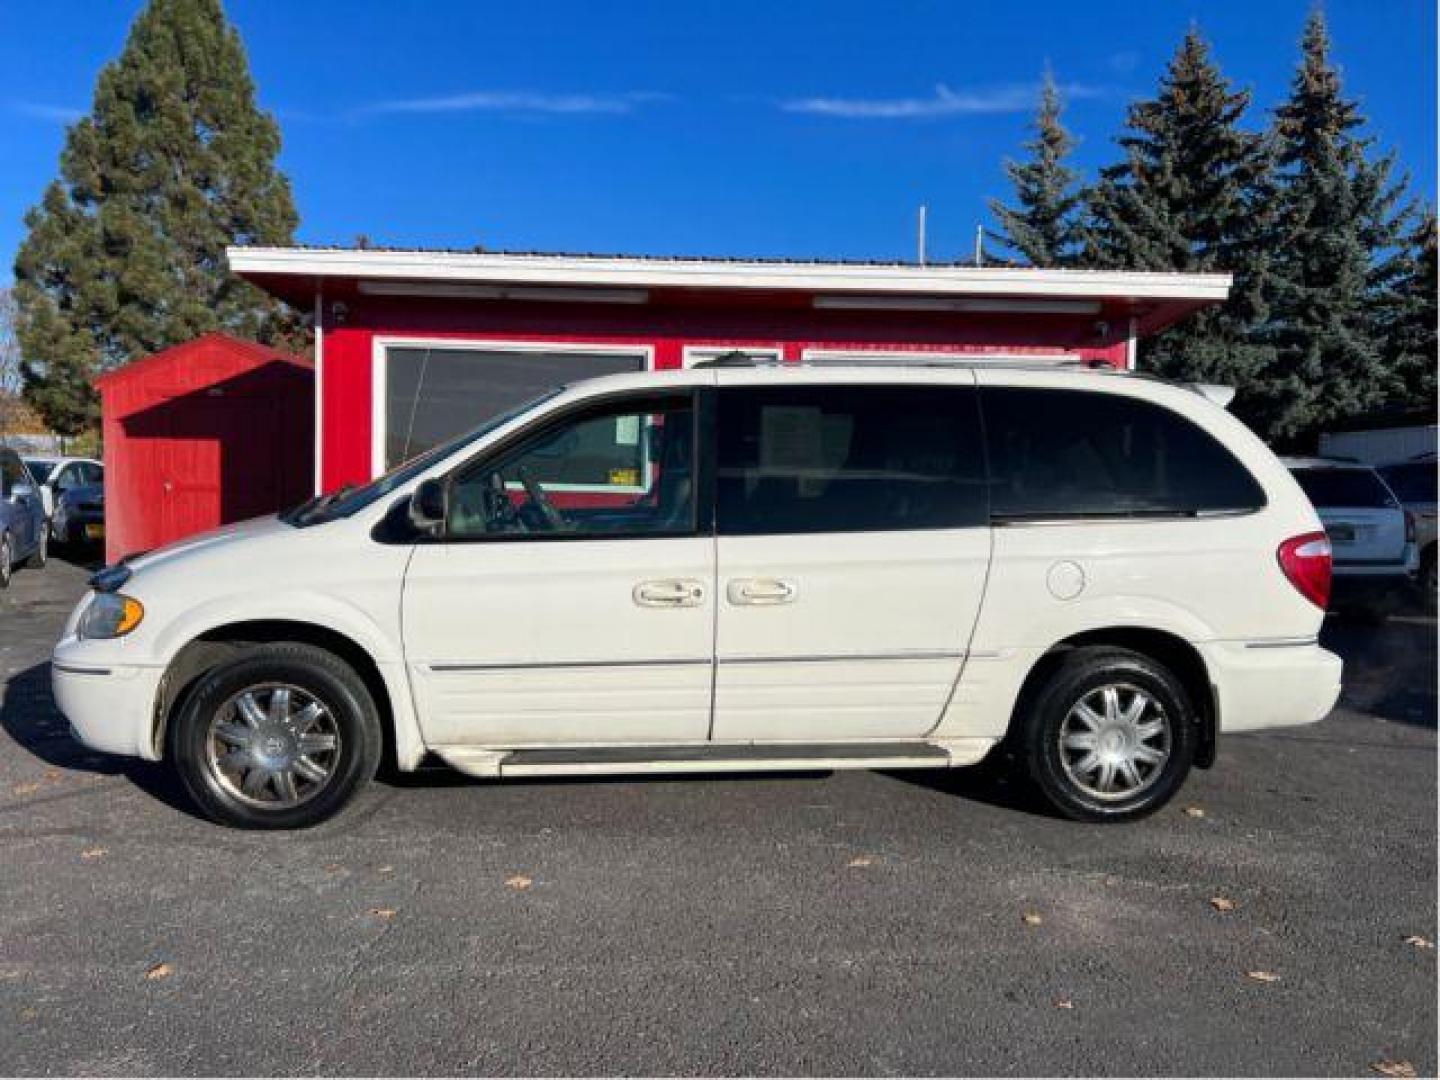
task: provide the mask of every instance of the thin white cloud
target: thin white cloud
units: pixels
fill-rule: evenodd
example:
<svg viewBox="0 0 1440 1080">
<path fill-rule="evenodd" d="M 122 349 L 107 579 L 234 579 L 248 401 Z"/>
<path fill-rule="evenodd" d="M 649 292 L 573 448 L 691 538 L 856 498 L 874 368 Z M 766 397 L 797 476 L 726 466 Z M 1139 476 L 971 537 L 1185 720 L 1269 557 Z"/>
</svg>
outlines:
<svg viewBox="0 0 1440 1080">
<path fill-rule="evenodd" d="M 785 112 L 851 119 L 922 119 L 969 115 L 1027 112 L 1035 108 L 1040 85 L 1032 83 L 957 90 L 938 83 L 931 96 L 920 98 L 865 98 L 813 97 L 784 101 L 779 105 Z M 1059 87 L 1062 96 L 1071 99 L 1104 97 L 1110 92 L 1107 88 L 1082 84 L 1064 84 Z"/>
<path fill-rule="evenodd" d="M 553 94 L 524 91 L 475 91 L 442 96 L 400 99 L 376 102 L 356 110 L 356 116 L 485 112 L 516 114 L 583 115 L 612 115 L 629 113 L 639 106 L 663 100 L 665 95 L 648 92 L 628 92 L 616 94 Z"/>
<path fill-rule="evenodd" d="M 85 114 L 81 108 L 42 102 L 24 101 L 11 101 L 8 109 L 15 114 L 47 122 L 68 124 L 77 121 Z"/>
</svg>

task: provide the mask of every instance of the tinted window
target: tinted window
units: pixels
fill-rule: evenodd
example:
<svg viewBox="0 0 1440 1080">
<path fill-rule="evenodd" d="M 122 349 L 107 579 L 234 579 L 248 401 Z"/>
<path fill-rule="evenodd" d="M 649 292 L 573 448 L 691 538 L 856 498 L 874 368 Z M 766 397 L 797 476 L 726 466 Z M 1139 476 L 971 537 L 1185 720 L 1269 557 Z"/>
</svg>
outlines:
<svg viewBox="0 0 1440 1080">
<path fill-rule="evenodd" d="M 630 536 L 687 534 L 695 530 L 694 429 L 692 400 L 688 394 L 628 399 L 584 410 L 546 428 L 511 448 L 466 468 L 450 487 L 447 538 L 458 539 L 494 536 Z"/>
<path fill-rule="evenodd" d="M 984 390 L 982 399 L 993 480 L 992 509 L 996 517 L 1048 517 L 1163 514 L 1247 510 L 1264 506 L 1264 493 L 1250 474 L 1217 440 L 1183 417 L 1151 402 L 1112 394 L 1081 391 L 996 388 Z"/>
<path fill-rule="evenodd" d="M 1382 508 L 1395 506 L 1395 500 L 1384 484 L 1373 470 L 1353 468 L 1302 468 L 1293 470 L 1294 475 L 1314 506 L 1318 508 L 1342 507 L 1349 508 Z"/>
<path fill-rule="evenodd" d="M 31 474 L 37 484 L 44 484 L 54 468 L 54 463 L 36 460 L 27 460 L 25 463 Z"/>
<path fill-rule="evenodd" d="M 719 392 L 717 526 L 723 534 L 750 534 L 929 529 L 982 525 L 986 521 L 984 462 L 974 390 L 948 387 L 813 386 L 786 388 L 732 388 Z"/>
<path fill-rule="evenodd" d="M 1378 470 L 1401 501 L 1408 503 L 1436 502 L 1437 492 L 1437 466 L 1432 462 L 1386 466 Z"/>
<path fill-rule="evenodd" d="M 21 460 L 11 451 L 0 452 L 0 495 L 8 496 L 16 483 L 23 483 L 28 482 Z"/>
<path fill-rule="evenodd" d="M 386 355 L 386 468 L 393 467 L 497 415 L 563 384 L 605 374 L 643 370 L 646 357 L 641 353 L 607 353 L 456 348 L 390 347 Z"/>
</svg>

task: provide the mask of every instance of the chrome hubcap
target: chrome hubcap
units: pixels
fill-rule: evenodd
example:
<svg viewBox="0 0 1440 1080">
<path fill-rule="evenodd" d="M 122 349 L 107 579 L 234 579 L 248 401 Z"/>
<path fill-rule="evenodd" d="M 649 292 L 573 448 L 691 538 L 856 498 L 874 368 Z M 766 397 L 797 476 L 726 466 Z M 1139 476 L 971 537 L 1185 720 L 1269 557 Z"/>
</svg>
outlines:
<svg viewBox="0 0 1440 1080">
<path fill-rule="evenodd" d="M 1108 801 L 1130 798 L 1157 782 L 1171 753 L 1171 722 L 1160 703 L 1146 691 L 1129 684 L 1110 684 L 1087 692 L 1069 711 L 1059 731 L 1060 759 L 1067 777 L 1087 795 Z"/>
<path fill-rule="evenodd" d="M 309 692 L 290 684 L 262 684 L 248 688 L 233 696 L 213 714 L 207 744 L 208 765 L 215 780 L 228 792 L 245 803 L 268 808 L 295 806 L 312 798 L 331 782 L 338 761 L 341 742 L 338 725 L 329 710 Z"/>
</svg>

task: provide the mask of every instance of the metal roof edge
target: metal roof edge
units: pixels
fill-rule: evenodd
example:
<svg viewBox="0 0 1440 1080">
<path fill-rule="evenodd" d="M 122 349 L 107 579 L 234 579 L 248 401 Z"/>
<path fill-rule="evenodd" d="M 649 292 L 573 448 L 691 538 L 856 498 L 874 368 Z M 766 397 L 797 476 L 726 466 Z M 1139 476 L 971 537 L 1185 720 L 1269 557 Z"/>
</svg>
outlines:
<svg viewBox="0 0 1440 1080">
<path fill-rule="evenodd" d="M 651 257 L 450 252 L 419 250 L 332 249 L 234 246 L 225 250 L 232 271 L 241 276 L 281 276 L 330 277 L 372 280 L 694 288 L 959 296 L 1050 296 L 1216 302 L 1226 300 L 1234 278 L 1228 274 L 1025 268 L 748 260 L 670 259 Z"/>
</svg>

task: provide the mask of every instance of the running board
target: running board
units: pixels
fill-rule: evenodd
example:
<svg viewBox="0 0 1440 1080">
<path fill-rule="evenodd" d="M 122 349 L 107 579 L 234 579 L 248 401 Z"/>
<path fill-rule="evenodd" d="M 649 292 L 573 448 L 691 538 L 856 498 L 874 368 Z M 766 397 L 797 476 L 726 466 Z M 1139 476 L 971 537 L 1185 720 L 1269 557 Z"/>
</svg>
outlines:
<svg viewBox="0 0 1440 1080">
<path fill-rule="evenodd" d="M 510 750 L 466 747 L 433 747 L 434 752 L 457 771 L 476 777 L 775 771 L 816 770 L 938 768 L 969 765 L 978 762 L 994 744 L 993 738 L 922 742 L 818 744 L 710 744 L 647 746 L 538 748 Z"/>
</svg>

